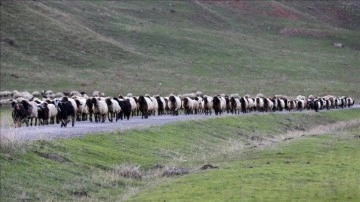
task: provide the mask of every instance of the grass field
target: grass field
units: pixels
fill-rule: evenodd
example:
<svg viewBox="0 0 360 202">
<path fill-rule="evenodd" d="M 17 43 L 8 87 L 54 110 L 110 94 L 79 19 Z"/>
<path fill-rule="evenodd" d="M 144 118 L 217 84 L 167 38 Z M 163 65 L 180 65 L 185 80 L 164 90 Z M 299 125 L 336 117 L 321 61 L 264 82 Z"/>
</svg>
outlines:
<svg viewBox="0 0 360 202">
<path fill-rule="evenodd" d="M 3 1 L 1 7 L 1 90 L 38 90 L 51 89 L 55 91 L 63 91 L 78 90 L 90 93 L 94 90 L 101 90 L 108 94 L 115 95 L 131 92 L 137 95 L 147 93 L 154 94 L 185 93 L 199 90 L 208 94 L 227 93 L 252 94 L 263 93 L 270 96 L 276 94 L 287 94 L 292 96 L 313 94 L 318 95 L 332 94 L 337 95 L 346 95 L 360 98 L 358 80 L 360 76 L 360 43 L 359 32 L 360 10 L 355 1 L 340 2 L 262 1 L 249 2 L 227 1 L 145 1 Z M 345 48 L 334 48 L 333 42 L 345 43 Z M 282 33 L 284 29 L 297 30 L 293 33 Z M 321 13 L 328 18 L 323 19 Z M 14 40 L 12 45 L 8 39 Z"/>
<path fill-rule="evenodd" d="M 42 141 L 27 143 L 11 142 L 1 145 L 1 201 L 37 200 L 42 201 L 54 200 L 59 201 L 79 200 L 96 201 L 115 201 L 124 200 L 142 201 L 146 199 L 152 201 L 174 200 L 187 201 L 192 198 L 200 201 L 247 200 L 286 200 L 302 198 L 324 200 L 358 200 L 359 196 L 357 191 L 359 182 L 356 177 L 359 172 L 357 156 L 359 143 L 358 134 L 360 114 L 358 109 L 313 113 L 276 114 L 227 117 L 198 121 L 190 121 L 142 130 L 90 135 L 81 138 L 65 139 L 48 142 Z M 167 168 L 186 168 L 191 173 L 183 177 L 160 177 Z M 142 176 L 142 180 L 123 177 L 120 173 L 125 167 L 138 167 Z M 216 170 L 200 171 L 200 167 L 205 164 L 210 164 L 221 167 Z M 166 166 L 161 169 L 154 169 L 155 164 Z M 310 191 L 305 197 L 303 189 Z"/>
</svg>

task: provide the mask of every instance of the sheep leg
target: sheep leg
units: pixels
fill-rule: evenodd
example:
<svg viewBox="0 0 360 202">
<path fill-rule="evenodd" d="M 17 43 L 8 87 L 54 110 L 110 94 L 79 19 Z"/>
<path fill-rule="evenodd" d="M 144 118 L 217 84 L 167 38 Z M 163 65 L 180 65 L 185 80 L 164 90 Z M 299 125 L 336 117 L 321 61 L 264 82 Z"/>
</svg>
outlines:
<svg viewBox="0 0 360 202">
<path fill-rule="evenodd" d="M 61 127 L 66 127 L 65 122 L 62 118 L 61 123 Z"/>
<path fill-rule="evenodd" d="M 114 122 L 113 121 L 112 113 L 110 112 L 108 112 L 108 119 L 110 122 Z M 104 116 L 105 116 L 105 115 L 104 114 Z"/>
<path fill-rule="evenodd" d="M 92 114 L 93 113 L 89 112 L 89 121 L 92 122 Z"/>
</svg>

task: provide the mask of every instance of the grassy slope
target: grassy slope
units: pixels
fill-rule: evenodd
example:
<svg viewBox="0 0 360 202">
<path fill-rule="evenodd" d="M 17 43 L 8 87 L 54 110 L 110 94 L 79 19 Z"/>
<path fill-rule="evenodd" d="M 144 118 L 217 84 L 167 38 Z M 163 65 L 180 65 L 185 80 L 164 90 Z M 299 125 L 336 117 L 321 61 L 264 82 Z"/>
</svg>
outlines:
<svg viewBox="0 0 360 202">
<path fill-rule="evenodd" d="M 222 93 L 246 93 L 255 94 L 261 92 L 268 95 L 279 94 L 295 95 L 300 94 L 323 94 L 350 95 L 360 99 L 357 82 L 360 75 L 359 47 L 360 41 L 358 27 L 349 25 L 351 29 L 339 28 L 339 25 L 328 24 L 308 13 L 304 2 L 270 2 L 276 5 L 293 11 L 299 16 L 297 20 L 266 15 L 273 8 L 262 2 L 247 3 L 247 9 L 240 9 L 222 2 L 175 1 L 172 8 L 177 12 L 171 14 L 169 2 L 162 1 L 20 1 L 3 1 L 1 7 L 1 38 L 9 37 L 15 39 L 16 45 L 12 46 L 5 42 L 1 42 L 1 90 L 30 90 L 52 89 L 56 91 L 79 90 L 90 92 L 97 89 L 113 94 L 132 92 L 136 94 L 151 93 L 181 93 L 199 90 L 209 94 Z M 309 28 L 329 33 L 329 37 L 313 37 L 305 36 L 285 37 L 278 34 L 283 27 Z M 345 43 L 346 47 L 338 50 L 332 46 L 333 40 Z M 356 13 L 350 9 L 349 13 L 357 19 Z M 253 12 L 260 9 L 266 14 Z M 48 74 L 56 76 L 49 79 Z M 328 2 L 323 5 L 334 5 Z"/>
<path fill-rule="evenodd" d="M 177 179 L 171 182 L 163 183 L 159 186 L 135 197 L 131 201 L 243 201 L 356 201 L 360 201 L 359 184 L 359 167 L 360 161 L 358 160 L 360 141 L 353 136 L 358 136 L 359 126 L 344 131 L 331 133 L 320 136 L 310 136 L 294 142 L 280 144 L 276 147 L 265 150 L 247 152 L 246 155 L 229 160 L 225 163 L 217 164 L 222 169 L 209 171 L 205 171 Z"/>
<path fill-rule="evenodd" d="M 332 112 L 316 113 L 295 113 L 287 115 L 277 114 L 226 117 L 201 121 L 184 122 L 145 130 L 87 136 L 80 138 L 59 140 L 50 142 L 42 141 L 20 145 L 16 143 L 6 145 L 2 145 L 0 154 L 1 166 L 1 200 L 75 200 L 74 192 L 86 192 L 94 201 L 103 200 L 111 201 L 125 199 L 132 195 L 131 190 L 137 190 L 148 189 L 157 185 L 168 182 L 169 190 L 163 196 L 174 198 L 193 197 L 192 193 L 182 196 L 173 193 L 180 186 L 195 185 L 194 179 L 221 179 L 222 173 L 228 173 L 227 177 L 235 180 L 228 182 L 242 186 L 241 182 L 231 176 L 248 164 L 253 164 L 257 167 L 253 171 L 249 170 L 238 176 L 246 179 L 245 173 L 249 172 L 260 177 L 264 167 L 271 167 L 271 171 L 275 172 L 283 158 L 291 160 L 289 169 L 301 164 L 297 172 L 308 172 L 303 166 L 304 161 L 311 161 L 311 165 L 318 166 L 314 172 L 322 172 L 329 168 L 315 163 L 318 155 L 323 155 L 333 164 L 335 159 L 341 158 L 349 152 L 357 156 L 358 141 L 349 142 L 349 146 L 344 148 L 339 145 L 339 152 L 327 153 L 329 146 L 326 142 L 318 145 L 318 150 L 311 159 L 301 159 L 311 151 L 299 154 L 284 147 L 283 155 L 277 155 L 271 160 L 272 149 L 264 154 L 252 153 L 260 141 L 265 144 L 275 140 L 281 135 L 293 130 L 304 130 L 320 124 L 327 124 L 339 121 L 348 121 L 360 118 L 359 109 Z M 204 163 L 221 164 L 221 170 L 194 174 L 174 181 L 157 177 L 150 169 L 156 163 L 167 166 L 179 166 L 189 168 L 198 168 Z M 125 179 L 116 174 L 119 167 L 128 164 L 141 166 L 141 170 L 146 174 L 142 181 Z M 214 188 L 219 190 L 219 200 L 223 199 L 226 189 L 222 190 L 223 185 L 219 184 L 211 186 L 206 186 L 200 191 L 214 193 Z M 344 158 L 343 170 L 335 170 L 353 176 L 357 173 L 348 162 L 349 158 Z M 289 183 L 291 171 L 284 173 L 276 172 L 274 176 L 283 176 L 285 183 Z M 156 197 L 152 194 L 161 190 L 156 189 L 146 195 L 141 195 L 134 200 L 141 200 L 145 197 Z M 271 164 L 264 166 L 262 158 L 255 155 L 267 155 Z M 330 188 L 319 189 L 319 194 L 325 194 Z M 302 190 L 293 188 L 295 193 L 300 197 Z M 342 179 L 351 186 L 355 181 L 349 181 Z M 269 193 L 261 196 L 270 196 L 278 197 Z M 239 164 L 238 157 L 244 154 Z M 323 179 L 317 179 L 323 183 L 328 181 Z M 351 191 L 351 197 L 356 197 L 355 193 Z M 255 182 L 248 179 L 251 186 Z M 310 144 L 309 139 L 303 140 Z M 317 138 L 320 143 L 323 138 Z M 275 177 L 269 174 L 269 179 Z M 296 181 L 291 185 L 296 187 Z M 210 183 L 208 180 L 201 183 Z M 325 172 L 321 177 L 326 177 Z M 310 146 L 303 149 L 311 149 Z M 223 169 L 229 167 L 231 170 Z"/>
</svg>

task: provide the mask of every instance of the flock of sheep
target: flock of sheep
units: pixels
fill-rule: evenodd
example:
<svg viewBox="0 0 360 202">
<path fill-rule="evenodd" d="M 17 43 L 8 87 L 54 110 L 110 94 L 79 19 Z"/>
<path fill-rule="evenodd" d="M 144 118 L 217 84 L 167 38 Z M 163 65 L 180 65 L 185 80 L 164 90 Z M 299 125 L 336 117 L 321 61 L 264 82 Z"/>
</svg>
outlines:
<svg viewBox="0 0 360 202">
<path fill-rule="evenodd" d="M 259 93 L 255 98 L 248 95 L 240 96 L 236 94 L 228 95 L 223 94 L 212 96 L 204 95 L 200 92 L 188 94 L 178 95 L 171 94 L 165 97 L 158 95 L 152 96 L 148 95 L 134 96 L 130 93 L 125 96 L 120 95 L 116 97 L 105 97 L 103 93 L 95 92 L 91 96 L 75 91 L 66 94 L 60 93 L 57 95 L 49 91 L 44 91 L 36 95 L 32 94 L 27 97 L 13 97 L 9 99 L 12 110 L 12 117 L 16 127 L 20 127 L 24 123 L 27 125 L 43 125 L 61 123 L 61 127 L 66 127 L 70 121 L 74 127 L 75 121 L 105 122 L 107 120 L 111 122 L 125 119 L 129 120 L 133 116 L 140 116 L 145 119 L 150 116 L 171 115 L 178 115 L 182 113 L 186 115 L 197 114 L 212 115 L 210 114 L 220 115 L 223 113 L 231 113 L 236 114 L 245 113 L 249 113 L 254 111 L 267 112 L 281 111 L 285 110 L 292 111 L 313 110 L 317 111 L 326 109 L 350 107 L 355 104 L 354 99 L 346 96 L 337 97 L 332 95 L 317 97 L 311 95 L 307 97 L 300 95 L 291 99 L 286 96 L 278 95 L 270 97 L 266 97 Z"/>
</svg>

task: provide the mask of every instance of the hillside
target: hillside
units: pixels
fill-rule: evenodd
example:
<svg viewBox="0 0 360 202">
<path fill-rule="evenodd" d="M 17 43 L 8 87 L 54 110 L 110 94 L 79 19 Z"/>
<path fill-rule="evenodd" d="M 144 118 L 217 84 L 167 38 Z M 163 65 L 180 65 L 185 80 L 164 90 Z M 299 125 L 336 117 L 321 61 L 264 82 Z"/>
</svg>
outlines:
<svg viewBox="0 0 360 202">
<path fill-rule="evenodd" d="M 360 71 L 360 4 L 356 1 L 220 1 L 1 1 L 1 90 L 46 90 L 63 91 L 78 90 L 90 93 L 94 90 L 100 90 L 113 95 L 131 92 L 135 94 L 155 94 L 182 93 L 199 90 L 209 94 L 222 93 L 256 94 L 261 92 L 266 95 L 281 94 L 295 95 L 300 94 L 307 95 L 311 94 L 322 95 L 328 94 L 347 95 L 360 99 L 359 83 Z M 334 48 L 333 42 L 343 43 L 345 48 Z"/>
</svg>

